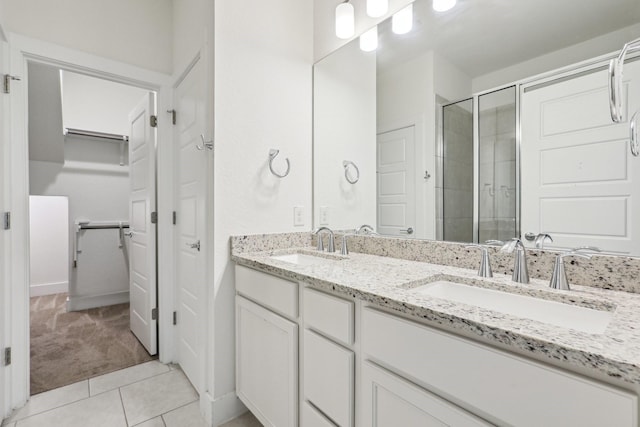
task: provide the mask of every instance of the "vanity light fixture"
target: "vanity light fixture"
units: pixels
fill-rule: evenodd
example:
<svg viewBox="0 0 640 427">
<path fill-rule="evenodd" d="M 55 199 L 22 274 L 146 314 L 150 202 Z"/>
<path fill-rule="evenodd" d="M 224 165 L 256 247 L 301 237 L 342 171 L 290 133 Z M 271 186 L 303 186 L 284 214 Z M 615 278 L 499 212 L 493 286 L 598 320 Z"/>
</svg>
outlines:
<svg viewBox="0 0 640 427">
<path fill-rule="evenodd" d="M 360 49 L 365 52 L 370 52 L 376 50 L 378 46 L 378 36 L 377 25 L 361 35 L 359 41 Z"/>
<path fill-rule="evenodd" d="M 388 0 L 366 0 L 366 12 L 368 16 L 373 18 L 380 17 L 384 15 L 388 12 L 389 2 Z"/>
<path fill-rule="evenodd" d="M 444 12 L 449 10 L 455 6 L 457 1 L 458 0 L 433 0 L 433 9 L 438 12 Z"/>
<path fill-rule="evenodd" d="M 354 9 L 353 5 L 349 3 L 349 0 L 347 0 L 337 6 L 335 12 L 335 29 L 337 38 L 347 39 L 353 36 L 355 32 L 355 26 Z"/>
<path fill-rule="evenodd" d="M 413 4 L 410 4 L 392 16 L 392 29 L 393 33 L 398 34 L 405 34 L 412 30 L 413 23 Z"/>
</svg>

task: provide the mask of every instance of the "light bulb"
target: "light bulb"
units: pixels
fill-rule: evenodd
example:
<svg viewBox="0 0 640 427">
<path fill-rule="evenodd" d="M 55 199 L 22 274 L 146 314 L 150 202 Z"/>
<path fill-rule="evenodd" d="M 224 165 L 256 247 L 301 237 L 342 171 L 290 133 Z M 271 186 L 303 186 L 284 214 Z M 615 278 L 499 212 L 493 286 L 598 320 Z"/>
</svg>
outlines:
<svg viewBox="0 0 640 427">
<path fill-rule="evenodd" d="M 381 17 L 387 13 L 389 4 L 388 0 L 367 0 L 366 5 L 366 12 L 369 17 Z"/>
<path fill-rule="evenodd" d="M 392 16 L 392 31 L 396 34 L 405 34 L 411 31 L 413 23 L 413 4 L 409 4 L 409 5 Z"/>
<path fill-rule="evenodd" d="M 348 39 L 354 35 L 355 30 L 354 7 L 349 2 L 345 2 L 340 4 L 336 8 L 335 14 L 336 24 L 336 37 L 343 39 Z"/>
<path fill-rule="evenodd" d="M 378 45 L 378 37 L 377 26 L 367 31 L 360 36 L 359 45 L 360 43 L 360 49 L 365 52 L 370 52 L 376 50 Z"/>
<path fill-rule="evenodd" d="M 433 9 L 438 12 L 444 12 L 452 8 L 456 5 L 457 0 L 433 0 Z"/>
</svg>

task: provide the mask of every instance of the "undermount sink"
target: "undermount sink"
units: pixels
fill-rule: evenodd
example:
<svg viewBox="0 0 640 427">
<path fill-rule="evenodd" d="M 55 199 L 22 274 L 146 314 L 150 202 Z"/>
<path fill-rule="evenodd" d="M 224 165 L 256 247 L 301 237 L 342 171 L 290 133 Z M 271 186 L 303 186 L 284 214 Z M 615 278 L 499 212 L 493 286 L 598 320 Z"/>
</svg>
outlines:
<svg viewBox="0 0 640 427">
<path fill-rule="evenodd" d="M 335 260 L 327 258 L 316 256 L 298 253 L 293 253 L 295 254 L 290 254 L 274 256 L 271 256 L 272 259 L 289 263 L 304 266 L 324 264 L 335 262 Z"/>
<path fill-rule="evenodd" d="M 553 325 L 593 334 L 603 334 L 613 316 L 612 312 L 599 310 L 527 296 L 446 281 L 437 281 L 414 288 L 413 291 L 420 294 L 474 306 L 522 318 L 529 319 Z"/>
</svg>

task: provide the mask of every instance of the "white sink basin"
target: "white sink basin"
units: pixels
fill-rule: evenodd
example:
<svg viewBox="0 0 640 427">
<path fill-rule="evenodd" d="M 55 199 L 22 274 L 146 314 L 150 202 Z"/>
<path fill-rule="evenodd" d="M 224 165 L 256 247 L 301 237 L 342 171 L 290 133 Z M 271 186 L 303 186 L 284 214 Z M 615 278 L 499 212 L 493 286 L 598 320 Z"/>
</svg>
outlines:
<svg viewBox="0 0 640 427">
<path fill-rule="evenodd" d="M 303 266 L 315 265 L 324 264 L 335 262 L 335 260 L 330 259 L 316 256 L 297 253 L 292 254 L 283 255 L 275 256 L 271 256 L 270 258 L 280 261 Z"/>
<path fill-rule="evenodd" d="M 417 293 L 486 309 L 562 327 L 593 334 L 603 334 L 614 313 L 599 310 L 526 296 L 445 281 L 437 281 L 412 289 Z"/>
</svg>

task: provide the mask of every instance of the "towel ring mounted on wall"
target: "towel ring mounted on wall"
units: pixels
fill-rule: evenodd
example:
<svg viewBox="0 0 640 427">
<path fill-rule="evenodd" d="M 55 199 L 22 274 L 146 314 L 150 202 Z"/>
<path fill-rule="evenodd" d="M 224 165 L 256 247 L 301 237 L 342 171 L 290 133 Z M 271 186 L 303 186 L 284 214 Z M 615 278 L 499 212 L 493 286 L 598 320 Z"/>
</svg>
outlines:
<svg viewBox="0 0 640 427">
<path fill-rule="evenodd" d="M 345 160 L 343 161 L 343 165 L 345 172 L 345 178 L 350 184 L 354 184 L 358 182 L 360 177 L 360 173 L 358 168 L 356 164 L 351 161 Z M 350 178 L 349 172 L 350 168 L 356 169 L 355 170 L 356 174 L 355 178 Z"/>
<path fill-rule="evenodd" d="M 276 149 L 270 149 L 269 154 L 269 168 L 272 174 L 280 178 L 284 178 L 285 177 L 289 174 L 290 170 L 290 162 L 288 158 L 285 158 L 285 159 L 287 166 L 286 171 L 282 174 L 277 173 L 274 169 L 273 167 L 273 163 L 274 159 L 278 156 L 280 150 Z"/>
</svg>

